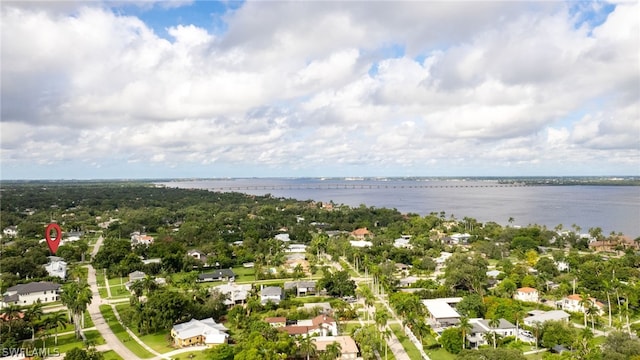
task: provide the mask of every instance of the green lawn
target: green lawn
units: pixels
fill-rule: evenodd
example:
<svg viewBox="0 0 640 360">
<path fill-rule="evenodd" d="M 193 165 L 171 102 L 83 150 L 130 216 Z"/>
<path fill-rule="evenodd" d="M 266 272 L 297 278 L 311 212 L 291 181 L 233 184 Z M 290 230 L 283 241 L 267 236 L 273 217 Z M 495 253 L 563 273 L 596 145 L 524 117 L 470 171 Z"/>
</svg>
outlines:
<svg viewBox="0 0 640 360">
<path fill-rule="evenodd" d="M 163 332 L 161 333 L 144 335 L 139 337 L 144 343 L 156 351 L 160 353 L 165 353 L 176 349 L 170 346 L 170 341 L 169 332 Z"/>
<path fill-rule="evenodd" d="M 399 324 L 392 324 L 388 326 L 392 329 L 392 330 L 400 342 L 407 353 L 410 359 L 414 359 L 418 360 L 422 359 L 420 352 L 417 348 L 409 339 L 404 333 L 404 332 Z"/>
<path fill-rule="evenodd" d="M 105 287 L 99 287 L 98 290 L 99 294 L 102 299 L 108 299 L 108 293 Z"/>
<path fill-rule="evenodd" d="M 85 311 L 83 315 L 84 317 L 84 322 L 85 328 L 95 327 L 93 326 L 95 326 L 88 311 Z"/>
<path fill-rule="evenodd" d="M 85 344 L 84 344 L 82 339 L 76 339 L 74 334 L 68 334 L 66 335 L 58 336 L 58 342 L 55 346 L 55 335 L 49 336 L 45 339 L 36 339 L 35 343 L 35 348 L 48 348 L 55 347 L 59 352 L 63 353 L 67 352 L 72 349 L 78 347 L 84 348 Z M 101 345 L 106 343 L 101 337 L 98 331 L 88 331 L 84 333 L 86 334 L 88 340 L 92 341 L 94 345 Z"/>
<path fill-rule="evenodd" d="M 104 287 L 105 285 L 105 278 L 102 270 L 100 269 L 96 269 L 96 278 L 97 286 L 100 287 Z"/>
<path fill-rule="evenodd" d="M 131 296 L 131 293 L 126 289 L 124 285 L 122 286 L 118 285 L 116 286 L 111 286 L 110 289 L 112 297 L 110 298 L 125 298 Z"/>
<path fill-rule="evenodd" d="M 182 353 L 172 357 L 173 360 L 206 360 L 210 359 L 206 351 L 194 351 L 190 352 Z M 189 356 L 194 356 L 192 357 Z"/>
<path fill-rule="evenodd" d="M 104 359 L 102 360 L 125 360 L 112 350 L 109 350 L 102 353 L 104 357 Z"/>
<path fill-rule="evenodd" d="M 150 353 L 134 340 L 129 336 L 122 324 L 118 322 L 112 309 L 109 305 L 101 305 L 100 310 L 103 316 L 111 329 L 119 340 L 130 350 L 139 357 L 145 359 L 154 357 L 154 355 Z"/>
<path fill-rule="evenodd" d="M 448 352 L 445 349 L 441 348 L 440 349 L 434 350 L 427 350 L 426 352 L 429 357 L 433 360 L 454 360 L 457 356 Z"/>
<path fill-rule="evenodd" d="M 231 270 L 236 274 L 235 282 L 236 281 L 250 281 L 255 280 L 255 272 L 254 268 L 236 267 Z"/>
</svg>

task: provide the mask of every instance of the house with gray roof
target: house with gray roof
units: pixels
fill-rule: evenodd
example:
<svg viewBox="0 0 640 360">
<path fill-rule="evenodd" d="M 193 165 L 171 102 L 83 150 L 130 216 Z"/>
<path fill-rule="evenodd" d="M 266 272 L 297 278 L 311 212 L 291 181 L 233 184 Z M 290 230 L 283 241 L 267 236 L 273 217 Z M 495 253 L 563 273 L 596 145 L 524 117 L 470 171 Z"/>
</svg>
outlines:
<svg viewBox="0 0 640 360">
<path fill-rule="evenodd" d="M 482 319 L 469 319 L 469 321 L 472 326 L 472 330 L 467 335 L 471 348 L 476 348 L 482 345 L 487 345 L 488 343 L 485 338 L 485 334 L 494 332 L 501 337 L 512 336 L 516 336 L 516 326 L 508 321 L 501 318 L 498 326 L 494 328 L 489 325 L 490 320 Z"/>
<path fill-rule="evenodd" d="M 236 274 L 230 269 L 218 269 L 211 272 L 198 275 L 198 282 L 219 281 L 234 281 Z"/>
<path fill-rule="evenodd" d="M 0 303 L 0 307 L 5 307 L 11 304 L 16 304 L 22 306 L 27 306 L 39 301 L 42 303 L 50 303 L 60 300 L 59 293 L 61 285 L 53 282 L 31 282 L 31 283 L 15 285 L 7 289 L 1 302 Z"/>
<path fill-rule="evenodd" d="M 529 316 L 523 319 L 524 324 L 528 326 L 535 326 L 535 323 L 542 324 L 548 321 L 569 321 L 570 315 L 566 312 L 562 310 L 544 311 L 539 310 L 535 310 L 528 313 L 532 316 Z"/>
<path fill-rule="evenodd" d="M 270 301 L 276 304 L 280 304 L 280 301 L 284 299 L 284 292 L 282 288 L 278 286 L 268 286 L 262 288 L 260 293 L 261 303 L 265 304 Z"/>
<path fill-rule="evenodd" d="M 288 290 L 294 290 L 297 296 L 315 294 L 316 292 L 316 281 L 307 281 L 302 280 L 298 281 L 292 281 L 284 283 L 284 287 L 285 291 Z"/>
</svg>

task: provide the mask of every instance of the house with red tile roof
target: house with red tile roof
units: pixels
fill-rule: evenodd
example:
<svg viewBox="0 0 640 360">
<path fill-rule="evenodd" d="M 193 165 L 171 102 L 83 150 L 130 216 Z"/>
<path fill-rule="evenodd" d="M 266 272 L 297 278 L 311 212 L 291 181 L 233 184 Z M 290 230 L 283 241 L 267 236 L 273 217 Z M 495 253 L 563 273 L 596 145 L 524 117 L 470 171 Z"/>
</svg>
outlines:
<svg viewBox="0 0 640 360">
<path fill-rule="evenodd" d="M 311 319 L 303 320 L 292 320 L 288 321 L 283 317 L 266 318 L 265 321 L 277 328 L 285 332 L 291 336 L 297 335 L 316 336 L 334 336 L 338 335 L 338 330 L 336 321 L 332 317 L 325 315 L 319 315 Z"/>
<path fill-rule="evenodd" d="M 582 313 L 586 312 L 585 307 L 581 304 L 582 300 L 582 296 L 578 294 L 574 294 L 566 297 L 560 301 L 562 309 L 566 311 L 576 312 L 580 312 Z M 599 309 L 598 311 L 600 315 L 604 314 L 605 305 L 594 298 L 590 297 L 589 301 L 591 305 Z"/>
<path fill-rule="evenodd" d="M 355 238 L 361 240 L 363 240 L 367 238 L 372 236 L 372 234 L 366 227 L 364 228 L 359 228 L 351 232 L 350 235 Z"/>
</svg>

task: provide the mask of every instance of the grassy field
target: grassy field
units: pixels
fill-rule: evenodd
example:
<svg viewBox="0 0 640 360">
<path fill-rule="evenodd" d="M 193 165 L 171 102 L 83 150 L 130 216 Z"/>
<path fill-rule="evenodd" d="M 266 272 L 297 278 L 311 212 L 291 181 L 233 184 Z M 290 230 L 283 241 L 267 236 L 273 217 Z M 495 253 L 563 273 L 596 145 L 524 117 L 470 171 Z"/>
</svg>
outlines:
<svg viewBox="0 0 640 360">
<path fill-rule="evenodd" d="M 162 332 L 164 333 L 150 334 L 139 337 L 144 343 L 156 351 L 160 353 L 165 353 L 170 351 L 175 350 L 170 344 L 170 339 L 169 332 Z"/>
<path fill-rule="evenodd" d="M 206 360 L 210 359 L 206 351 L 194 351 L 190 352 L 182 353 L 172 357 L 173 360 Z"/>
<path fill-rule="evenodd" d="M 99 269 L 97 269 L 96 272 L 96 278 L 97 286 L 100 287 L 104 287 L 105 285 L 105 278 L 103 273 L 104 272 Z"/>
<path fill-rule="evenodd" d="M 123 326 L 116 319 L 112 309 L 109 305 L 101 305 L 100 310 L 103 316 L 111 329 L 119 340 L 130 350 L 139 357 L 145 359 L 154 357 L 154 355 L 150 353 L 134 340 L 128 334 Z"/>
<path fill-rule="evenodd" d="M 55 335 L 49 336 L 45 339 L 36 339 L 35 344 L 34 342 L 36 348 L 50 348 L 54 347 L 61 353 L 65 353 L 72 349 L 77 347 L 84 348 L 85 345 L 82 339 L 76 339 L 74 334 L 68 334 L 66 335 L 58 336 L 58 342 L 55 346 Z M 101 337 L 98 331 L 86 331 L 85 333 L 88 341 L 95 345 L 101 345 L 106 343 Z"/>
<path fill-rule="evenodd" d="M 247 281 L 251 281 L 255 280 L 255 272 L 254 268 L 236 267 L 231 270 L 236 274 L 236 276 L 235 281 L 240 282 Z"/>
<path fill-rule="evenodd" d="M 119 355 L 112 350 L 110 350 L 102 353 L 104 357 L 104 359 L 102 360 L 124 360 Z"/>
<path fill-rule="evenodd" d="M 392 330 L 400 342 L 407 353 L 410 359 L 414 359 L 419 360 L 422 358 L 420 353 L 418 349 L 409 339 L 404 333 L 400 325 L 398 324 L 392 324 L 388 326 L 392 329 Z"/>
</svg>

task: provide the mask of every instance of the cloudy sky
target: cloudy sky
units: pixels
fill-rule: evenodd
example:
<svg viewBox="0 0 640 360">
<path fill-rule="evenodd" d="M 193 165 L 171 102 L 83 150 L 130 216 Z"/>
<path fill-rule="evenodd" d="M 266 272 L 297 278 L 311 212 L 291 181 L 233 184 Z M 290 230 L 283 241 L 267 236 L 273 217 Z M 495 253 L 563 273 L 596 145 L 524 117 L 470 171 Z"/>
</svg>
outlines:
<svg viewBox="0 0 640 360">
<path fill-rule="evenodd" d="M 197 2 L 175 1 L 43 2 L 1 2 L 1 179 L 325 176 L 623 175 L 640 175 L 640 14 L 638 2 L 408 1 Z"/>
</svg>

